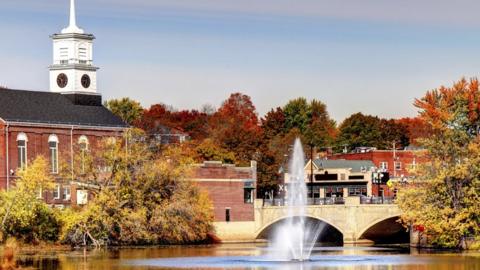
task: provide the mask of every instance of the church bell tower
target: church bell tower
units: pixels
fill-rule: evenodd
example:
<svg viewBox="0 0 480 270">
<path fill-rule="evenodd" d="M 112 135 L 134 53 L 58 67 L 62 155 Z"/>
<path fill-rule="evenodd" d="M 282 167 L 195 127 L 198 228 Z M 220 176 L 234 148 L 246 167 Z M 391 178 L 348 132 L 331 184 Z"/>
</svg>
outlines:
<svg viewBox="0 0 480 270">
<path fill-rule="evenodd" d="M 69 26 L 61 31 L 61 33 L 52 35 L 53 45 L 53 64 L 49 67 L 50 73 L 50 91 L 60 93 L 76 93 L 97 94 L 96 71 L 99 69 L 93 65 L 93 40 L 96 38 L 91 34 L 87 34 L 80 28 L 76 24 L 75 0 L 70 0 L 70 19 Z"/>
</svg>

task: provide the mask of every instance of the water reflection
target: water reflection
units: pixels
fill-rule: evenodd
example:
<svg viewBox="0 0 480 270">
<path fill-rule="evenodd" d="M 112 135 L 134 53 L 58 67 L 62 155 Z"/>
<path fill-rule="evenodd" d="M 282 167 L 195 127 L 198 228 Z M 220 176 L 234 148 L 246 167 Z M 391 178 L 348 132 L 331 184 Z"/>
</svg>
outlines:
<svg viewBox="0 0 480 270">
<path fill-rule="evenodd" d="M 316 247 L 313 252 L 312 261 L 303 263 L 281 262 L 274 262 L 267 260 L 268 247 L 266 245 L 242 244 L 232 245 L 143 248 L 135 248 L 91 251 L 83 250 L 76 250 L 68 252 L 53 252 L 43 251 L 23 253 L 18 256 L 19 262 L 23 267 L 31 267 L 42 270 L 78 269 L 79 270 L 104 269 L 108 270 L 121 269 L 125 270 L 132 269 L 211 269 L 277 269 L 284 270 L 299 269 L 306 270 L 327 269 L 378 270 L 382 269 L 401 270 L 445 270 L 449 269 L 460 270 L 480 270 L 480 252 L 474 252 L 457 254 L 448 252 L 435 253 L 421 252 L 399 247 Z"/>
</svg>

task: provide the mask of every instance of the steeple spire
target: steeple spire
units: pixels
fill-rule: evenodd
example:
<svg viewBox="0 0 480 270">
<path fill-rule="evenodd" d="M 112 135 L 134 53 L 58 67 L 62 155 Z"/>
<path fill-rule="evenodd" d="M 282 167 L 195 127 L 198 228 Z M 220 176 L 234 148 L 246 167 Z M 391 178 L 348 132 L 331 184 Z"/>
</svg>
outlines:
<svg viewBox="0 0 480 270">
<path fill-rule="evenodd" d="M 62 34 L 67 34 L 71 33 L 82 34 L 85 32 L 77 26 L 76 23 L 76 17 L 75 4 L 75 0 L 70 0 L 70 17 L 69 26 L 66 28 L 62 30 Z"/>
</svg>

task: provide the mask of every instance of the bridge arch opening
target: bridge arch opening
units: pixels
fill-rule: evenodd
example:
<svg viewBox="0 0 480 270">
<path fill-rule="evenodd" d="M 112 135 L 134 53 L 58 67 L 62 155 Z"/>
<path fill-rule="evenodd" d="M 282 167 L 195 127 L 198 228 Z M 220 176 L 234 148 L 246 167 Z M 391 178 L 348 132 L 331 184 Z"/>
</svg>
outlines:
<svg viewBox="0 0 480 270">
<path fill-rule="evenodd" d="M 400 216 L 394 216 L 372 224 L 365 229 L 360 235 L 360 240 L 368 240 L 372 241 L 376 244 L 401 244 L 410 242 L 410 238 L 409 234 L 406 229 L 399 221 Z"/>
<path fill-rule="evenodd" d="M 335 245 L 343 245 L 343 236 L 342 232 L 335 227 L 328 223 L 322 220 L 315 218 L 309 217 L 305 217 L 306 227 L 311 228 L 318 229 L 320 233 L 318 238 L 316 242 Z M 291 219 L 295 219 L 299 217 L 289 217 L 278 220 L 267 226 L 257 235 L 257 239 L 268 240 L 274 239 L 275 234 L 281 225 L 287 222 Z"/>
</svg>

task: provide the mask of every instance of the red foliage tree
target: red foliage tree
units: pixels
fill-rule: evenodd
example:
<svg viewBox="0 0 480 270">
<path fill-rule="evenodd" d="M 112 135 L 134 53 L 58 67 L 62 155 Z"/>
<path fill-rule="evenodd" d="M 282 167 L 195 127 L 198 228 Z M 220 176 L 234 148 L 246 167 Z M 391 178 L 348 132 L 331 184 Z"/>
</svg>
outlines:
<svg viewBox="0 0 480 270">
<path fill-rule="evenodd" d="M 145 111 L 141 120 L 137 122 L 137 127 L 144 129 L 148 133 L 155 133 L 155 130 L 160 126 L 164 126 L 177 129 L 187 133 L 192 139 L 199 140 L 206 138 L 209 132 L 208 127 L 209 116 L 205 113 L 194 110 L 189 110 L 175 111 L 163 104 L 151 105 L 150 109 L 146 110 Z"/>
<path fill-rule="evenodd" d="M 431 129 L 424 120 L 418 117 L 413 117 L 415 118 L 402 118 L 395 121 L 407 128 L 407 134 L 411 145 L 419 145 L 418 140 L 419 139 L 426 138 L 432 133 Z"/>
<path fill-rule="evenodd" d="M 239 93 L 234 93 L 227 99 L 213 116 L 211 120 L 210 133 L 214 139 L 220 146 L 229 151 L 236 153 L 236 159 L 241 165 L 245 165 L 254 158 L 260 140 L 261 130 L 256 110 L 249 96 Z"/>
</svg>

